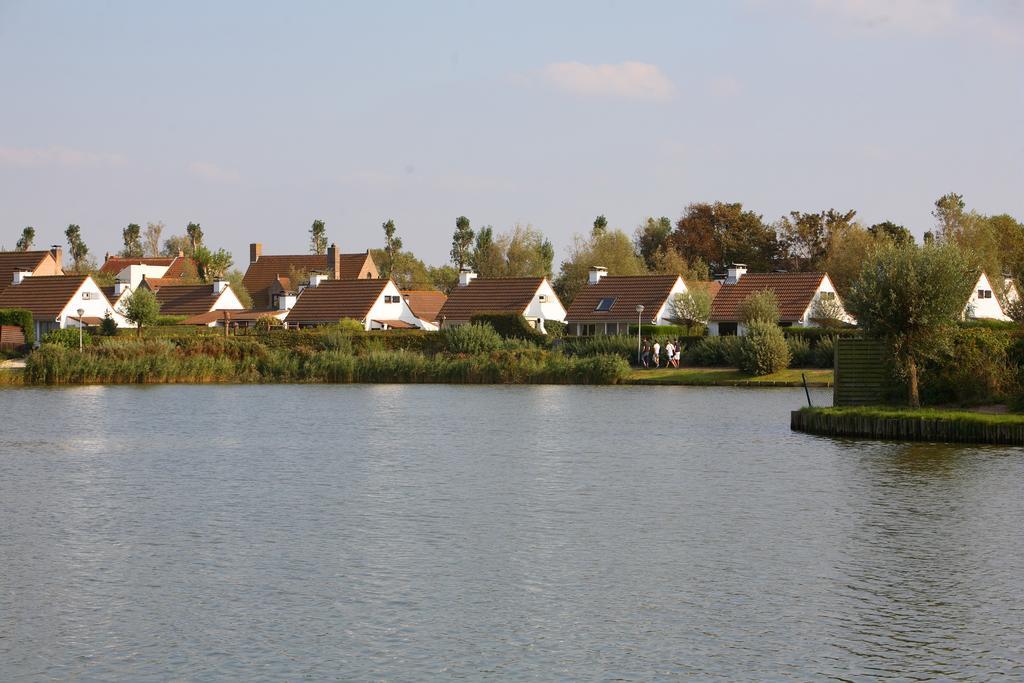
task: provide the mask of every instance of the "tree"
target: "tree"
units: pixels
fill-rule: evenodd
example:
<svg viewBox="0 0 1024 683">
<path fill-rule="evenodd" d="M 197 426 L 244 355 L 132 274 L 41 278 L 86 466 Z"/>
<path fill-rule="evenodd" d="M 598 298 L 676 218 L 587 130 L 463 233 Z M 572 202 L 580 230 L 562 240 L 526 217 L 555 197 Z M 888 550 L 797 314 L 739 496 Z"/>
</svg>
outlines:
<svg viewBox="0 0 1024 683">
<path fill-rule="evenodd" d="M 119 255 L 130 258 L 143 256 L 143 247 L 141 239 L 141 227 L 137 224 L 131 223 L 123 229 L 122 234 L 124 247 Z"/>
<path fill-rule="evenodd" d="M 81 227 L 75 224 L 70 224 L 64 233 L 69 245 L 69 251 L 73 264 L 73 270 L 76 272 L 83 272 L 87 264 L 86 260 L 89 250 L 81 237 Z"/>
<path fill-rule="evenodd" d="M 141 337 L 144 326 L 153 325 L 159 315 L 160 305 L 155 294 L 145 287 L 140 287 L 131 294 L 125 306 L 125 319 L 137 326 L 137 335 Z"/>
<path fill-rule="evenodd" d="M 397 251 L 394 255 L 389 257 L 385 249 L 371 249 L 371 255 L 376 263 L 380 264 L 379 269 L 380 278 L 391 278 L 400 289 L 428 289 L 432 287 L 432 279 L 427 267 L 422 260 L 418 259 L 413 253 L 405 251 Z"/>
<path fill-rule="evenodd" d="M 244 308 L 249 309 L 253 309 L 253 302 L 251 296 L 243 283 L 244 273 L 238 269 L 234 269 L 225 274 L 224 278 L 230 285 L 232 290 Z"/>
<path fill-rule="evenodd" d="M 152 257 L 160 255 L 160 242 L 162 233 L 165 226 L 163 222 L 149 222 L 145 228 L 144 237 L 145 255 Z"/>
<path fill-rule="evenodd" d="M 644 260 L 648 268 L 655 270 L 655 259 L 659 252 L 670 250 L 675 251 L 674 247 L 668 243 L 673 227 L 671 219 L 663 216 L 657 219 L 648 216 L 645 223 L 637 227 L 634 233 L 634 243 L 637 252 Z"/>
<path fill-rule="evenodd" d="M 813 272 L 821 269 L 821 264 L 827 254 L 829 245 L 834 234 L 850 227 L 856 214 L 855 209 L 842 212 L 833 209 L 815 213 L 803 213 L 799 211 L 791 211 L 789 217 L 783 217 L 776 225 L 776 231 L 781 237 L 781 244 L 789 269 L 801 272 Z"/>
<path fill-rule="evenodd" d="M 547 277 L 551 275 L 553 264 L 554 248 L 544 235 L 530 225 L 524 226 L 516 223 L 511 231 L 498 237 L 498 248 L 504 255 L 504 277 Z"/>
<path fill-rule="evenodd" d="M 22 252 L 26 252 L 30 250 L 35 238 L 35 230 L 33 226 L 28 226 L 23 229 L 22 234 L 16 244 L 16 250 Z"/>
<path fill-rule="evenodd" d="M 947 240 L 955 237 L 962 227 L 965 213 L 965 203 L 962 195 L 950 192 L 935 201 L 932 214 L 936 221 L 936 228 L 935 237 L 939 240 Z"/>
<path fill-rule="evenodd" d="M 475 271 L 480 277 L 487 278 L 500 277 L 504 271 L 504 256 L 494 238 L 493 227 L 488 225 L 480 229 L 477 233 L 474 248 L 470 256 L 470 262 Z"/>
<path fill-rule="evenodd" d="M 595 237 L 603 234 L 607 231 L 608 221 L 604 215 L 599 215 L 594 220 L 591 234 Z"/>
<path fill-rule="evenodd" d="M 469 219 L 464 216 L 459 216 L 456 220 L 456 228 L 453 234 L 452 246 L 450 253 L 452 263 L 460 270 L 470 262 L 470 247 L 473 243 L 474 233 L 471 228 Z"/>
<path fill-rule="evenodd" d="M 742 204 L 715 202 L 714 204 L 700 203 L 689 205 L 677 223 L 672 238 L 676 250 L 692 259 L 700 258 L 715 272 L 721 272 L 734 262 L 746 263 L 752 271 L 772 271 L 779 254 L 779 245 L 775 230 L 764 222 L 760 215 L 743 209 Z"/>
<path fill-rule="evenodd" d="M 187 253 L 188 256 L 194 255 L 198 247 L 202 246 L 204 234 L 199 223 L 189 222 L 186 228 L 186 232 L 191 248 Z"/>
<path fill-rule="evenodd" d="M 310 229 L 310 249 L 311 253 L 319 255 L 325 255 L 327 251 L 328 241 L 325 224 L 323 220 L 318 219 L 314 220 Z"/>
<path fill-rule="evenodd" d="M 830 237 L 827 253 L 819 265 L 821 271 L 827 272 L 833 284 L 841 297 L 845 297 L 853 283 L 857 278 L 866 259 L 876 248 L 894 243 L 884 230 L 873 233 L 855 223 L 835 231 Z"/>
<path fill-rule="evenodd" d="M 699 258 L 695 259 L 692 264 L 674 248 L 669 245 L 656 252 L 652 260 L 650 271 L 655 274 L 681 275 L 685 281 L 696 280 L 705 281 L 710 279 L 710 273 L 706 263 Z"/>
<path fill-rule="evenodd" d="M 555 281 L 554 286 L 562 303 L 569 305 L 577 293 L 587 283 L 589 270 L 596 265 L 606 267 L 610 275 L 641 275 L 647 272 L 642 259 L 635 253 L 633 243 L 629 236 L 620 230 L 611 230 L 586 237 L 576 235 L 569 257 L 561 265 L 559 274 Z"/>
<path fill-rule="evenodd" d="M 740 316 L 742 321 L 748 325 L 755 322 L 763 322 L 777 325 L 780 318 L 780 312 L 778 298 L 772 290 L 764 289 L 750 294 L 740 303 Z"/>
<path fill-rule="evenodd" d="M 908 402 L 911 407 L 920 407 L 919 370 L 925 361 L 938 356 L 948 349 L 951 333 L 961 316 L 977 277 L 976 273 L 961 251 L 953 245 L 936 243 L 918 247 L 911 245 L 890 245 L 879 249 L 870 255 L 846 299 L 846 307 L 868 334 L 885 341 L 898 369 L 908 381 Z"/>
<path fill-rule="evenodd" d="M 166 257 L 175 257 L 181 254 L 191 256 L 193 253 L 190 239 L 186 236 L 178 236 L 172 235 L 164 241 L 162 255 Z"/>
<path fill-rule="evenodd" d="M 214 251 L 200 244 L 194 253 L 193 257 L 195 261 L 199 278 L 204 282 L 211 282 L 224 276 L 230 268 L 233 262 L 231 254 L 222 248 Z"/>
<path fill-rule="evenodd" d="M 706 325 L 709 319 L 712 299 L 708 291 L 702 287 L 691 287 L 684 292 L 674 295 L 670 305 L 671 318 L 686 326 L 691 327 Z"/>
<path fill-rule="evenodd" d="M 386 257 L 383 263 L 384 268 L 388 274 L 381 273 L 382 277 L 388 277 L 394 270 L 396 256 L 402 249 L 402 240 L 396 236 L 396 227 L 393 219 L 389 219 L 381 225 L 385 235 L 385 243 L 384 252 Z"/>
<path fill-rule="evenodd" d="M 914 244 L 915 240 L 911 232 L 906 227 L 897 224 L 891 221 L 886 221 L 872 225 L 867 230 L 873 236 L 877 238 L 884 236 L 888 238 L 894 243 L 899 245 L 910 244 Z"/>
<path fill-rule="evenodd" d="M 427 268 L 428 277 L 430 284 L 433 288 L 448 294 L 457 286 L 459 277 L 459 271 L 450 265 L 443 265 L 437 267 L 431 266 Z"/>
</svg>

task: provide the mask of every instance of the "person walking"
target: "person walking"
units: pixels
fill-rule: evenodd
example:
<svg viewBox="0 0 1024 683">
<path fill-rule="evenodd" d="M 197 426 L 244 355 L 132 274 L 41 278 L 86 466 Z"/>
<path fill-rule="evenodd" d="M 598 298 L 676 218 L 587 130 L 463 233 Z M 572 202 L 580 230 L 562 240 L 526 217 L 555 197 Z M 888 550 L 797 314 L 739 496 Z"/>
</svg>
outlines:
<svg viewBox="0 0 1024 683">
<path fill-rule="evenodd" d="M 678 339 L 675 348 L 674 363 L 674 367 L 678 369 L 681 365 L 681 359 L 682 339 Z"/>
<path fill-rule="evenodd" d="M 653 363 L 655 368 L 660 368 L 660 358 L 661 346 L 659 341 L 655 340 L 653 347 Z"/>
<path fill-rule="evenodd" d="M 645 337 L 642 342 L 641 359 L 642 366 L 645 368 L 649 368 L 651 351 L 649 340 Z"/>
<path fill-rule="evenodd" d="M 674 367 L 675 347 L 672 340 L 668 340 L 665 347 L 666 355 L 666 368 L 670 367 Z"/>
</svg>

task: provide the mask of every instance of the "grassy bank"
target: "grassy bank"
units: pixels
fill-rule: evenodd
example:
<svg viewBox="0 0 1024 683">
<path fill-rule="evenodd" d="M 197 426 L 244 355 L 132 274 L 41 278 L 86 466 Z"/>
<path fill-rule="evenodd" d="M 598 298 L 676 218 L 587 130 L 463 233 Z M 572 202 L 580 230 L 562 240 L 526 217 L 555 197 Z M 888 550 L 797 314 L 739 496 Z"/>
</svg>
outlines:
<svg viewBox="0 0 1024 683">
<path fill-rule="evenodd" d="M 880 406 L 860 406 L 836 408 L 804 408 L 791 414 L 791 427 L 795 430 L 824 435 L 883 439 L 1024 445 L 1024 415 L 982 413 L 959 410 L 915 409 Z"/>
<path fill-rule="evenodd" d="M 806 375 L 808 386 L 815 387 L 832 387 L 833 375 L 832 370 L 814 369 L 788 369 L 768 375 L 758 376 L 750 375 L 734 368 L 691 368 L 674 369 L 633 370 L 626 379 L 626 383 L 646 385 L 739 386 L 755 386 L 760 387 L 783 386 L 787 387 L 802 386 L 802 374 Z"/>
</svg>

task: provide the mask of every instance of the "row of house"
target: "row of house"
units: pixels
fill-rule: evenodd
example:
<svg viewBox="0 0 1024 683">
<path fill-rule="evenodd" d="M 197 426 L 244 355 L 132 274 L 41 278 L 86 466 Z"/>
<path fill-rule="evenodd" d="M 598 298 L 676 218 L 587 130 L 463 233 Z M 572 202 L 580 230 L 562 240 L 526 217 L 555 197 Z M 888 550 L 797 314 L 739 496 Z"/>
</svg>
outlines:
<svg viewBox="0 0 1024 683">
<path fill-rule="evenodd" d="M 97 325 L 108 314 L 120 328 L 132 326 L 125 318 L 125 303 L 134 291 L 144 287 L 155 294 L 164 315 L 185 317 L 181 324 L 249 326 L 268 315 L 295 329 L 326 324 L 345 318 L 361 321 L 366 330 L 413 329 L 433 330 L 465 324 L 480 313 L 521 313 L 540 332 L 549 320 L 567 324 L 567 334 L 578 336 L 626 334 L 635 323 L 662 325 L 674 322 L 673 298 L 693 288 L 706 291 L 712 300 L 708 330 L 711 335 L 744 335 L 740 306 L 751 293 L 771 289 L 780 303 L 780 325 L 808 327 L 818 324 L 819 311 L 827 307 L 831 317 L 852 324 L 827 273 L 749 273 L 742 264 L 733 265 L 720 280 L 688 282 L 676 275 L 612 276 L 602 266 L 590 269 L 588 281 L 566 310 L 547 277 L 485 279 L 463 269 L 456 287 L 447 295 L 433 290 L 401 290 L 391 279 L 382 279 L 369 251 L 345 254 L 332 244 L 325 255 L 263 255 L 261 243 L 250 244 L 250 261 L 242 282 L 254 302 L 248 310 L 226 281 L 195 285 L 196 263 L 179 252 L 176 257 L 140 258 L 107 257 L 99 272 L 114 277 L 115 285 L 100 287 L 90 276 L 63 274 L 60 246 L 46 251 L 0 252 L 0 308 L 26 308 L 34 315 L 37 340 L 54 328 Z M 982 274 L 964 310 L 967 318 L 1009 319 L 986 274 Z M 1018 297 L 1015 286 L 1008 280 L 1004 287 L 1009 301 Z"/>
</svg>

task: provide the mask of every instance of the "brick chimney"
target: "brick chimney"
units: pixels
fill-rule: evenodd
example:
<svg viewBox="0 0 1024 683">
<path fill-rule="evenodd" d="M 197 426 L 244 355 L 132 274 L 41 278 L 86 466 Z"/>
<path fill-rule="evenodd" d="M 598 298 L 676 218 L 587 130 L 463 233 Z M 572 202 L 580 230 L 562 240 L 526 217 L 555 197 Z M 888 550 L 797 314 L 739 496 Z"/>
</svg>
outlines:
<svg viewBox="0 0 1024 683">
<path fill-rule="evenodd" d="M 338 250 L 336 243 L 332 243 L 327 251 L 327 270 L 331 279 L 341 279 L 340 260 L 340 253 Z"/>
<path fill-rule="evenodd" d="M 465 287 L 469 285 L 473 279 L 477 278 L 477 274 L 468 268 L 462 268 L 459 273 L 459 280 L 458 287 Z"/>
<path fill-rule="evenodd" d="M 250 255 L 250 263 L 256 263 L 259 259 L 261 255 L 262 251 L 262 243 L 250 243 L 249 247 Z"/>
<path fill-rule="evenodd" d="M 59 267 L 63 268 L 62 253 L 62 249 L 61 245 L 51 245 L 50 252 Z"/>
<path fill-rule="evenodd" d="M 588 275 L 588 284 L 593 285 L 598 284 L 603 277 L 607 275 L 607 269 L 602 266 L 594 266 L 590 268 Z"/>
</svg>

